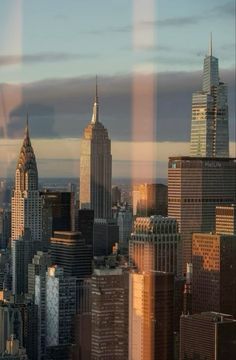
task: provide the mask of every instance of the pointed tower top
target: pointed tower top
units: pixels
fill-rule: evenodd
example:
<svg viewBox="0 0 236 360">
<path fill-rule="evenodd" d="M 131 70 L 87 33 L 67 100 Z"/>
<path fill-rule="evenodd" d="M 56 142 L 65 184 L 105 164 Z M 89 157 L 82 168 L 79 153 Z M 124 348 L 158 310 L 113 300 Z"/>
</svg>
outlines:
<svg viewBox="0 0 236 360">
<path fill-rule="evenodd" d="M 212 47 L 213 49 L 212 42 L 212 32 L 210 33 L 209 46 L 209 51 L 208 55 L 211 56 L 212 56 Z"/>
<path fill-rule="evenodd" d="M 27 111 L 26 123 L 25 130 L 25 139 L 29 141 L 28 142 L 30 141 L 29 132 L 29 115 Z"/>
<path fill-rule="evenodd" d="M 92 124 L 98 123 L 99 121 L 99 105 L 98 90 L 98 86 L 97 75 L 96 77 L 96 82 L 95 95 L 95 99 L 93 109 L 93 113 L 91 121 Z"/>
</svg>

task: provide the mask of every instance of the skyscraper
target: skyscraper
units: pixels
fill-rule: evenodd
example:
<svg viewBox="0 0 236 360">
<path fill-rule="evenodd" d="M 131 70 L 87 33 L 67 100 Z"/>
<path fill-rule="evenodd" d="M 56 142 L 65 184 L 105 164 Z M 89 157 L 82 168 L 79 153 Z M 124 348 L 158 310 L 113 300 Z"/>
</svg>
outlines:
<svg viewBox="0 0 236 360">
<path fill-rule="evenodd" d="M 11 240 L 17 240 L 24 234 L 26 227 L 30 232 L 32 241 L 42 241 L 42 203 L 38 188 L 38 173 L 35 155 L 30 140 L 28 122 L 28 115 L 27 117 L 27 121 L 23 143 L 20 152 L 15 174 L 15 185 L 11 202 L 12 210 L 11 233 Z"/>
<path fill-rule="evenodd" d="M 193 234 L 192 251 L 193 276 L 192 281 L 192 306 L 193 312 L 215 311 L 230 314 L 236 317 L 236 235 L 220 234 L 221 235 L 203 233 L 197 234 Z"/>
<path fill-rule="evenodd" d="M 128 274 L 122 272 L 122 269 L 117 268 L 115 269 L 95 269 L 92 279 L 91 286 L 92 306 L 91 310 L 92 314 L 91 359 L 96 360 L 108 359 L 119 360 L 127 359 L 128 355 Z"/>
<path fill-rule="evenodd" d="M 229 139 L 228 118 L 227 85 L 220 81 L 218 63 L 218 59 L 212 55 L 212 39 L 210 39 L 209 53 L 204 60 L 203 83 L 202 91 L 200 91 L 193 93 L 192 102 L 192 117 L 191 140 L 191 156 L 212 157 L 229 157 Z"/>
<path fill-rule="evenodd" d="M 215 359 L 219 360 L 234 359 L 236 358 L 236 344 L 235 340 L 236 328 L 236 321 L 229 315 L 213 312 L 205 312 L 205 313 L 190 315 L 182 315 L 180 322 L 180 354 L 179 359 L 182 360 L 198 359 L 211 360 Z"/>
<path fill-rule="evenodd" d="M 236 202 L 235 204 L 225 205 L 220 205 L 216 207 L 216 233 L 219 234 L 227 234 L 236 235 Z"/>
<path fill-rule="evenodd" d="M 177 261 L 178 259 L 178 249 L 180 241 L 180 235 L 178 231 L 178 224 L 175 219 L 161 216 L 151 216 L 149 217 L 140 217 L 136 218 L 133 228 L 133 232 L 131 235 L 131 239 L 129 243 L 129 254 L 132 265 L 136 267 L 138 271 L 160 271 L 171 272 L 177 275 L 178 265 Z"/>
<path fill-rule="evenodd" d="M 80 208 L 94 209 L 94 217 L 106 219 L 111 217 L 111 187 L 112 167 L 111 144 L 107 130 L 99 120 L 99 105 L 97 87 L 96 85 L 96 93 L 91 122 L 87 126 L 84 131 L 84 136 L 81 145 L 80 168 Z"/>
<path fill-rule="evenodd" d="M 170 273 L 151 271 L 150 272 L 134 273 L 130 273 L 129 288 L 129 360 L 173 360 L 173 323 L 174 275 Z"/>
<path fill-rule="evenodd" d="M 38 187 L 38 174 L 36 160 L 29 136 L 28 117 L 27 115 L 27 121 L 24 140 L 20 152 L 15 174 L 15 185 L 12 198 L 11 236 L 12 246 L 13 280 L 13 293 L 16 294 L 27 292 L 28 280 L 28 265 L 32 258 L 33 254 L 37 249 L 42 240 L 42 203 Z"/>
<path fill-rule="evenodd" d="M 181 235 L 182 269 L 184 274 L 186 271 L 186 264 L 191 262 L 192 240 L 192 233 L 197 232 L 210 232 L 215 230 L 215 213 L 216 205 L 223 204 L 230 204 L 235 202 L 236 192 L 235 193 L 236 179 L 236 159 L 232 158 L 173 157 L 169 159 L 168 180 L 168 216 L 175 218 L 178 221 Z"/>
</svg>

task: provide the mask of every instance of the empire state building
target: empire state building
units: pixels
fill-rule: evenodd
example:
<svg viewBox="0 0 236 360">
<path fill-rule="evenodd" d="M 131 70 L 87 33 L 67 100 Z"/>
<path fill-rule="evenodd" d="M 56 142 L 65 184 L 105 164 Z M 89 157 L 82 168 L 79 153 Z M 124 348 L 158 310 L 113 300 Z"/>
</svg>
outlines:
<svg viewBox="0 0 236 360">
<path fill-rule="evenodd" d="M 84 135 L 81 144 L 80 169 L 80 208 L 94 209 L 94 217 L 98 219 L 109 219 L 111 216 L 111 188 L 112 166 L 111 143 L 107 130 L 99 120 L 99 104 L 97 86 L 96 84 L 96 93 L 92 117 L 90 122 L 84 130 Z"/>
</svg>

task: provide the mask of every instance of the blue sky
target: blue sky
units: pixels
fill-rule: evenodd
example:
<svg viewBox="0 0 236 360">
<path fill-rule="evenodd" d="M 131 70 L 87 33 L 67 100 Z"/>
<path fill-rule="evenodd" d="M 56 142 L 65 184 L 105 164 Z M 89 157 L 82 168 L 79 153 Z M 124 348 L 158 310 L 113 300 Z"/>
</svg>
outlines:
<svg viewBox="0 0 236 360">
<path fill-rule="evenodd" d="M 152 48 L 134 51 L 132 44 L 134 13 L 134 8 L 139 6 L 137 0 L 41 0 L 0 0 L 0 23 L 3 30 L 0 41 L 0 56 L 18 55 L 20 50 L 25 57 L 21 66 L 14 65 L 0 66 L 0 73 L 1 81 L 8 82 L 28 82 L 48 78 L 87 76 L 95 74 L 111 74 L 130 73 L 136 64 L 150 63 L 154 64 L 158 72 L 201 69 L 203 57 L 207 50 L 209 32 L 213 32 L 215 54 L 220 58 L 220 64 L 222 68 L 230 68 L 234 67 L 235 57 L 235 17 L 232 11 L 234 4 L 234 0 L 201 0 L 197 1 L 181 0 L 147 0 L 139 1 L 147 4 L 153 2 L 155 10 L 154 16 L 147 11 L 147 20 L 150 15 L 149 25 L 140 23 L 140 31 L 145 31 L 145 27 L 153 27 L 155 34 L 155 41 Z M 14 15 L 22 20 L 22 34 L 20 43 L 16 46 L 13 40 L 20 30 L 14 19 Z"/>
</svg>

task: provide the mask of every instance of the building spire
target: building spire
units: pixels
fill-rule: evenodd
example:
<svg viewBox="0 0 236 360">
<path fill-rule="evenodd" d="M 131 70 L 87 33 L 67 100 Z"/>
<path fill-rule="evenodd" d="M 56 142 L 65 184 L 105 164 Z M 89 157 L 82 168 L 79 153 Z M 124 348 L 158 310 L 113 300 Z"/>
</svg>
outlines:
<svg viewBox="0 0 236 360">
<path fill-rule="evenodd" d="M 207 55 L 212 56 L 212 47 L 213 49 L 212 42 L 212 32 L 210 33 L 209 46 L 209 54 Z"/>
<path fill-rule="evenodd" d="M 96 75 L 96 80 L 95 95 L 95 99 L 93 109 L 93 113 L 91 121 L 92 124 L 94 124 L 98 122 L 99 122 L 99 106 L 98 89 L 98 84 L 97 77 Z"/>
<path fill-rule="evenodd" d="M 29 115 L 27 111 L 26 123 L 25 130 L 25 138 L 29 139 Z"/>
</svg>

